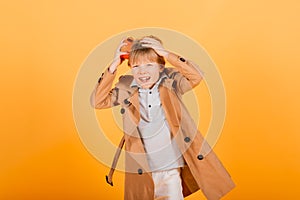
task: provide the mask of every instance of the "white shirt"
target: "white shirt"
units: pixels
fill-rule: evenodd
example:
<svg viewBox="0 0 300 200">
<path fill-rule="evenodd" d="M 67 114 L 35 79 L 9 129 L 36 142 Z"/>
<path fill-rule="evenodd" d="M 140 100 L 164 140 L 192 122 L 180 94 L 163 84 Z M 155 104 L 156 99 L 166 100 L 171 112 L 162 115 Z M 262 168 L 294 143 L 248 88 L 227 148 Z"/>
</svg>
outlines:
<svg viewBox="0 0 300 200">
<path fill-rule="evenodd" d="M 160 82 L 167 76 L 163 73 L 160 78 L 151 89 L 144 89 L 139 86 L 134 79 L 130 86 L 138 86 L 139 88 L 139 93 L 140 115 L 141 116 L 140 121 L 138 127 L 141 137 L 143 140 L 145 150 L 147 153 L 147 157 L 150 169 L 153 171 L 158 171 L 171 169 L 181 167 L 184 165 L 184 161 L 177 145 L 176 141 L 171 139 L 171 134 L 169 126 L 167 120 L 166 120 L 164 111 L 161 104 L 159 91 L 158 89 Z"/>
</svg>

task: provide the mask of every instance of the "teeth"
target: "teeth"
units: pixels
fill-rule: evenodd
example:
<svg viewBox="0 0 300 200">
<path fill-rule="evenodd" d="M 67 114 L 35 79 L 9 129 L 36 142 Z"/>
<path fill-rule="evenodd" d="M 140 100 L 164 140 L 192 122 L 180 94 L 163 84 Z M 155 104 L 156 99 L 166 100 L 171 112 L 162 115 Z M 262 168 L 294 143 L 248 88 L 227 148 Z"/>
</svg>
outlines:
<svg viewBox="0 0 300 200">
<path fill-rule="evenodd" d="M 150 77 L 140 77 L 139 80 L 143 82 L 147 82 L 146 81 L 150 80 Z"/>
</svg>

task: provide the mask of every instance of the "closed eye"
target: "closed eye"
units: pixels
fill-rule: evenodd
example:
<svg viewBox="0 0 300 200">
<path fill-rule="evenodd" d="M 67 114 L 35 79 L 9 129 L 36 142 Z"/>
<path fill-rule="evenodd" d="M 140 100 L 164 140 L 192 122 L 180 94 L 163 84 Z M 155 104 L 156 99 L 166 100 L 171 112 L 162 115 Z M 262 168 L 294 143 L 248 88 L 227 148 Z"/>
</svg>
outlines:
<svg viewBox="0 0 300 200">
<path fill-rule="evenodd" d="M 145 66 L 147 66 L 152 67 L 150 66 L 154 66 L 154 65 L 150 63 Z"/>
</svg>

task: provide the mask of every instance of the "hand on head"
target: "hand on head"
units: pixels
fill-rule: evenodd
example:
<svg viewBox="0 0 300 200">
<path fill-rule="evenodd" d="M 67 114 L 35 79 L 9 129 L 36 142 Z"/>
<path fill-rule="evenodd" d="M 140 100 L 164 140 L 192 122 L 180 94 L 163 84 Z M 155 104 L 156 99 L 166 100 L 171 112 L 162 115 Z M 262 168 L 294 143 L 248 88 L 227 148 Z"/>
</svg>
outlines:
<svg viewBox="0 0 300 200">
<path fill-rule="evenodd" d="M 167 57 L 169 53 L 163 46 L 160 40 L 155 38 L 155 37 L 146 36 L 145 38 L 144 36 L 144 38 L 140 40 L 141 45 L 144 47 L 146 47 L 154 49 L 157 54 L 164 57 Z"/>
<path fill-rule="evenodd" d="M 123 39 L 122 39 L 120 43 L 115 52 L 113 60 L 109 68 L 109 70 L 111 73 L 115 73 L 114 72 L 117 68 L 123 61 L 125 59 L 122 59 L 123 56 L 127 56 L 129 52 L 125 51 L 122 51 L 121 49 L 128 45 L 127 38 Z"/>
<path fill-rule="evenodd" d="M 124 38 L 120 43 L 118 47 L 115 52 L 114 58 L 109 68 L 110 73 L 114 73 L 114 72 L 117 68 L 124 60 L 129 58 L 129 54 L 131 50 L 136 50 L 142 48 L 150 48 L 154 50 L 159 56 L 166 58 L 168 57 L 169 53 L 163 46 L 161 41 L 159 38 L 149 35 L 151 36 L 146 36 L 140 39 L 134 41 L 134 38 L 130 37 Z"/>
</svg>

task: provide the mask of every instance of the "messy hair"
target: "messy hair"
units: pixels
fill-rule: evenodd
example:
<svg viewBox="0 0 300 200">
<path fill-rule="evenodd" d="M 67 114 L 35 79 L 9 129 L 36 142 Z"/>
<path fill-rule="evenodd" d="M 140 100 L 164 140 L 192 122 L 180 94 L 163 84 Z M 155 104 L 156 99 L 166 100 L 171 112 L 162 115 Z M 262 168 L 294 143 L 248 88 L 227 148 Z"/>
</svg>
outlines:
<svg viewBox="0 0 300 200">
<path fill-rule="evenodd" d="M 128 65 L 131 66 L 131 64 L 142 58 L 146 58 L 148 60 L 152 62 L 156 62 L 164 66 L 165 65 L 165 61 L 164 57 L 157 54 L 154 49 L 147 47 L 143 47 L 142 44 L 141 40 L 145 38 L 152 38 L 158 41 L 162 44 L 162 41 L 158 38 L 154 36 L 150 35 L 151 36 L 146 36 L 141 38 L 134 41 L 132 46 L 131 48 L 131 52 L 130 52 Z"/>
</svg>

